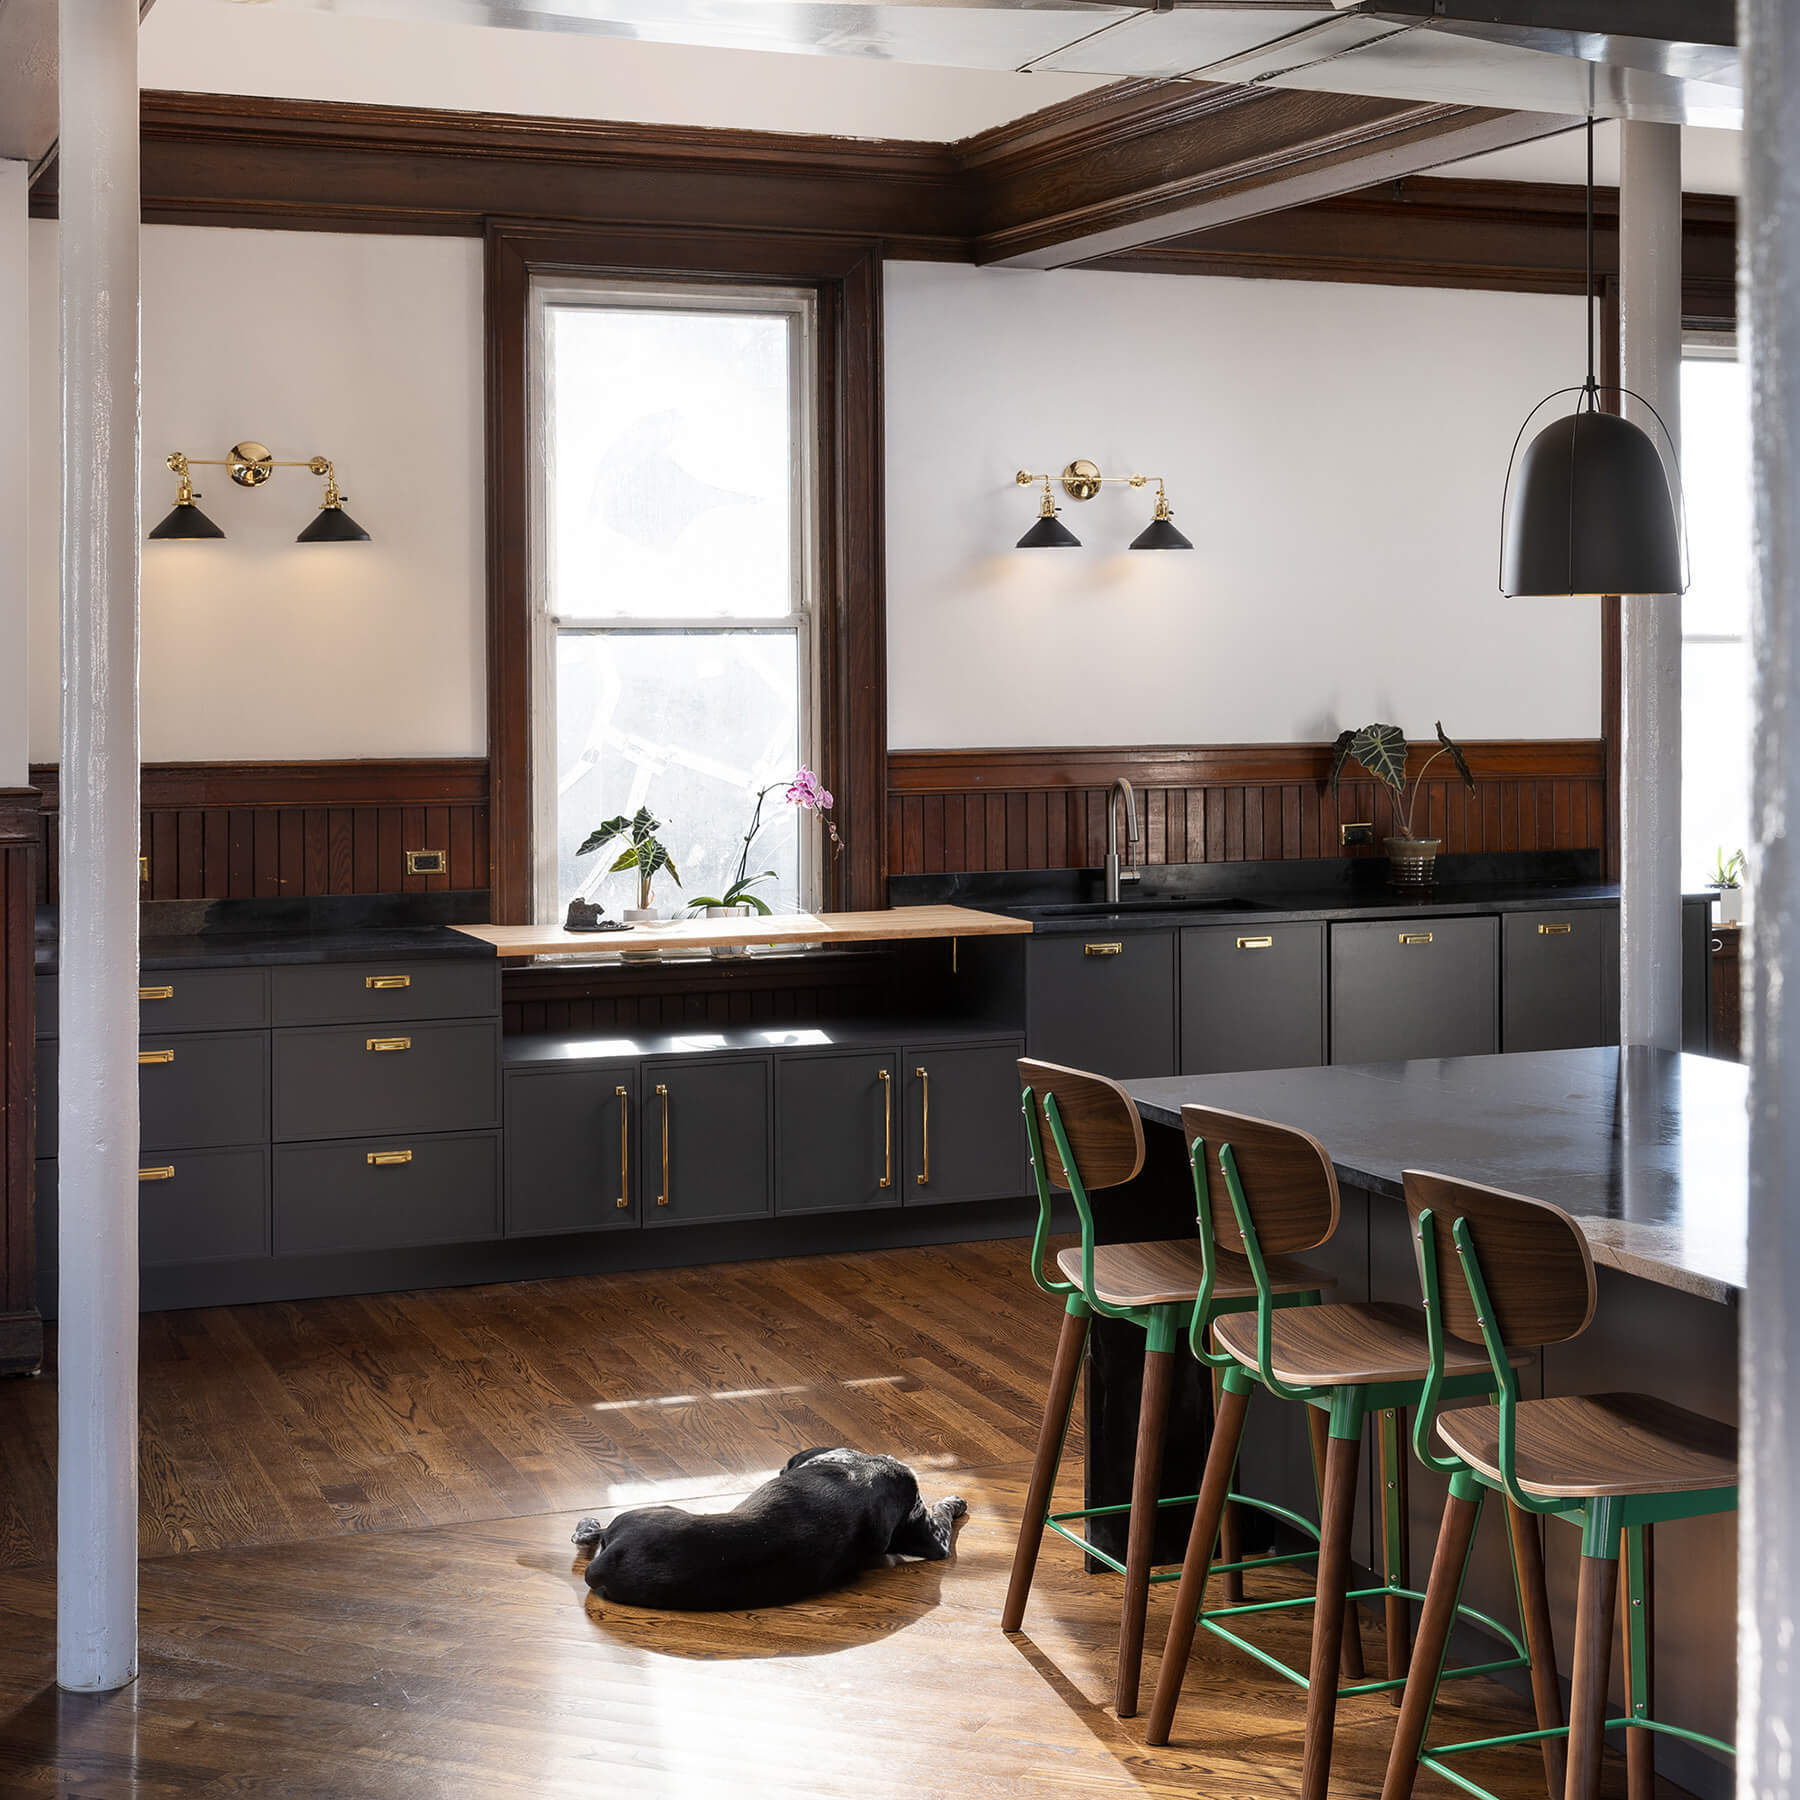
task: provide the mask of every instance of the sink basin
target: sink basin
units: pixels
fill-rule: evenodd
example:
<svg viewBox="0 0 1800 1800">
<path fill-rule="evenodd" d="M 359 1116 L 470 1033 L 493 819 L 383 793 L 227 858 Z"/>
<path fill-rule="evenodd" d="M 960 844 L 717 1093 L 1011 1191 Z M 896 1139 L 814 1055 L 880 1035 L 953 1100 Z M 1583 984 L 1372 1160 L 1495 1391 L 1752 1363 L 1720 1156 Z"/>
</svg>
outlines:
<svg viewBox="0 0 1800 1800">
<path fill-rule="evenodd" d="M 1142 914 L 1174 912 L 1247 911 L 1258 910 L 1256 903 L 1233 897 L 1187 897 L 1172 896 L 1133 898 L 1116 902 L 1066 903 L 1017 908 L 1019 912 L 1039 919 L 1124 918 Z"/>
</svg>

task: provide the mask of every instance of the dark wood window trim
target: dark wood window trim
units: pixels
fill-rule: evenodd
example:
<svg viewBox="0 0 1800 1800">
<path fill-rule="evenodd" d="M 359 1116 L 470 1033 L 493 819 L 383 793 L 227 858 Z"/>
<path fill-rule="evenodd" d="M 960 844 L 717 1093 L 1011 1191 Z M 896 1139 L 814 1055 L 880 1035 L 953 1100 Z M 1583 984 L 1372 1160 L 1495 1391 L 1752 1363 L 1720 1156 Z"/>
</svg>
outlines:
<svg viewBox="0 0 1800 1800">
<path fill-rule="evenodd" d="M 880 246 L 792 233 L 749 234 L 728 229 L 586 229 L 533 221 L 490 221 L 486 234 L 487 435 L 489 600 L 488 671 L 494 917 L 497 922 L 530 922 L 532 806 L 527 371 L 530 282 L 535 275 L 669 276 L 810 287 L 818 298 L 820 355 L 817 458 L 821 525 L 819 619 L 821 773 L 837 795 L 836 824 L 847 848 L 826 871 L 826 907 L 860 909 L 885 905 L 886 718 Z"/>
</svg>

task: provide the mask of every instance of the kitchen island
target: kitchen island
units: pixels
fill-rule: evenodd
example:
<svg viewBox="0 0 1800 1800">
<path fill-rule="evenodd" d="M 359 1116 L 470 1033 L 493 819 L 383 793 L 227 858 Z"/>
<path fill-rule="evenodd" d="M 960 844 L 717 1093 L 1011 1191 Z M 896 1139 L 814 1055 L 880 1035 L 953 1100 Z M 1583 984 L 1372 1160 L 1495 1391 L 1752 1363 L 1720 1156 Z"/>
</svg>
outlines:
<svg viewBox="0 0 1800 1800">
<path fill-rule="evenodd" d="M 1638 1389 L 1725 1421 L 1737 1420 L 1737 1299 L 1746 1275 L 1746 1071 L 1738 1065 L 1643 1049 L 1593 1049 L 1126 1081 L 1148 1125 L 1150 1163 L 1103 1228 L 1108 1237 L 1180 1236 L 1194 1229 L 1192 1190 L 1181 1162 L 1180 1107 L 1191 1102 L 1298 1126 L 1322 1141 L 1338 1172 L 1344 1211 L 1335 1238 L 1305 1259 L 1335 1276 L 1337 1301 L 1419 1301 L 1420 1293 L 1400 1183 L 1407 1167 L 1462 1175 L 1556 1203 L 1577 1218 L 1598 1264 L 1598 1313 L 1584 1336 L 1538 1354 L 1521 1381 L 1526 1396 Z M 1730 1740 L 1735 1712 L 1735 1517 L 1728 1515 L 1656 1528 L 1653 1708 L 1661 1717 Z M 1137 1370 L 1097 1335 L 1090 1389 L 1090 1505 L 1128 1495 Z M 1239 1489 L 1311 1509 L 1312 1479 L 1300 1411 L 1258 1396 L 1250 1411 Z M 1484 1516 L 1467 1598 L 1503 1620 L 1515 1615 L 1500 1507 Z M 1422 1587 L 1443 1504 L 1444 1482 L 1409 1459 L 1406 1475 L 1412 1586 Z M 1551 1521 L 1545 1542 L 1563 1681 L 1570 1670 L 1577 1537 Z M 1732 1772 L 1706 1752 L 1665 1737 L 1657 1744 L 1658 1767 L 1695 1793 L 1727 1794 Z M 1373 1449 L 1366 1445 L 1355 1554 L 1366 1568 L 1378 1562 Z M 1164 1491 L 1192 1492 L 1198 1482 L 1190 1434 L 1172 1437 Z"/>
</svg>

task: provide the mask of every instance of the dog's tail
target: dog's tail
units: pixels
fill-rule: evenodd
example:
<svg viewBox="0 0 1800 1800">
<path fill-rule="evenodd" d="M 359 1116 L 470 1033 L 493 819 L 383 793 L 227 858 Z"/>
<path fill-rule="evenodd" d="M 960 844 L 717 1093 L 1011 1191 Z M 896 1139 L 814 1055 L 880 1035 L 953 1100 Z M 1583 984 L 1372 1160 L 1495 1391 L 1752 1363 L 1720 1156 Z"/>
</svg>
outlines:
<svg viewBox="0 0 1800 1800">
<path fill-rule="evenodd" d="M 578 1546 L 589 1548 L 596 1555 L 605 1548 L 606 1528 L 597 1518 L 585 1517 L 578 1522 L 572 1534 L 572 1542 Z"/>
</svg>

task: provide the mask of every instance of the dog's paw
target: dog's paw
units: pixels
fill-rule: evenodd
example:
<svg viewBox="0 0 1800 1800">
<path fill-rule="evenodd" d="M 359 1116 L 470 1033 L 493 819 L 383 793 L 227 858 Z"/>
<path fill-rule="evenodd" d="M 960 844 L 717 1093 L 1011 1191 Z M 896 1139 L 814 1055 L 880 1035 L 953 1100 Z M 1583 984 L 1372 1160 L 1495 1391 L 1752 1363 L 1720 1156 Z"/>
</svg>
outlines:
<svg viewBox="0 0 1800 1800">
<path fill-rule="evenodd" d="M 599 1543 L 604 1535 L 604 1527 L 599 1519 L 589 1516 L 580 1520 L 573 1531 L 571 1541 L 578 1546 L 590 1546 Z"/>
<path fill-rule="evenodd" d="M 961 1496 L 948 1496 L 943 1503 L 951 1518 L 961 1518 L 967 1514 L 968 1508 L 966 1501 Z"/>
</svg>

